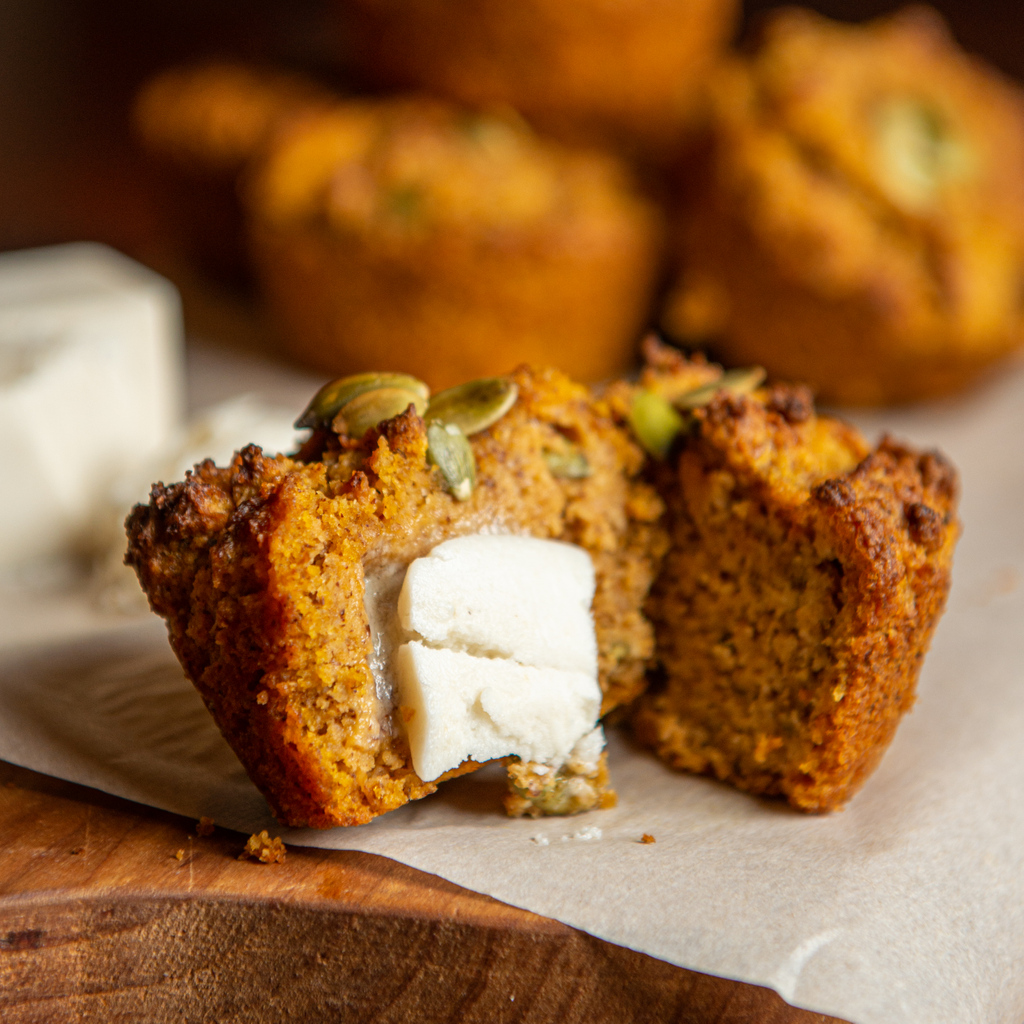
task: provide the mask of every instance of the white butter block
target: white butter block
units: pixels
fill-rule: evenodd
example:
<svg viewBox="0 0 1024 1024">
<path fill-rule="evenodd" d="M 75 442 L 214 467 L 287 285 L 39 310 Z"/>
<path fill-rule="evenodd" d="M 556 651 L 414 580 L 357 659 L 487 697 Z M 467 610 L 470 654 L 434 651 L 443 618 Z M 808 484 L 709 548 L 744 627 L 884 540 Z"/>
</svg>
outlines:
<svg viewBox="0 0 1024 1024">
<path fill-rule="evenodd" d="M 456 538 L 437 545 L 427 556 L 411 563 L 397 607 L 402 628 L 430 644 L 492 658 L 512 658 L 521 664 L 597 674 L 597 648 L 590 608 L 595 590 L 594 569 L 589 555 L 576 545 L 524 536 L 478 534 Z"/>
<path fill-rule="evenodd" d="M 395 663 L 402 703 L 414 711 L 407 725 L 414 767 L 420 777 L 429 782 L 469 758 L 481 762 L 513 754 L 527 760 L 558 765 L 567 759 L 580 737 L 592 731 L 600 707 L 601 693 L 595 678 L 585 673 L 521 665 L 508 659 L 482 659 L 462 652 L 432 649 L 416 641 L 400 646 Z"/>
<path fill-rule="evenodd" d="M 414 712 L 407 725 L 414 769 L 427 782 L 469 758 L 484 761 L 509 755 L 558 767 L 571 757 L 578 742 L 592 730 L 600 710 L 601 693 L 597 678 L 597 646 L 591 611 L 595 582 L 592 560 L 583 549 L 564 543 L 527 537 L 480 534 L 446 541 L 408 567 L 396 607 L 403 640 L 393 662 L 400 703 Z"/>
<path fill-rule="evenodd" d="M 101 511 L 115 482 L 155 455 L 180 423 L 183 391 L 181 312 L 177 292 L 168 281 L 103 245 L 81 243 L 0 255 L 0 473 L 5 482 L 5 499 L 0 505 L 0 566 L 70 552 L 89 535 L 93 517 Z"/>
</svg>

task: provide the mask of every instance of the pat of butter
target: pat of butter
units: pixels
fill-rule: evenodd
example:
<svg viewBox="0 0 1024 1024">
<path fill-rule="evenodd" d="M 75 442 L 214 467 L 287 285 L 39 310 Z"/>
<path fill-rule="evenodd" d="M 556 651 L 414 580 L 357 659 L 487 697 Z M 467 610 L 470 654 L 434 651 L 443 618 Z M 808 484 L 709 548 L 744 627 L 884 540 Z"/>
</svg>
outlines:
<svg viewBox="0 0 1024 1024">
<path fill-rule="evenodd" d="M 597 677 L 597 645 L 590 608 L 595 588 L 594 570 L 589 554 L 575 545 L 523 536 L 477 534 L 446 541 L 409 566 L 397 609 L 402 627 L 434 647 L 445 647 L 488 658 L 509 658 L 525 665 L 583 672 Z"/>
<path fill-rule="evenodd" d="M 510 755 L 557 766 L 569 758 L 576 743 L 594 728 L 602 697 L 597 678 L 597 647 L 590 607 L 595 587 L 593 565 L 584 549 L 559 542 L 512 536 L 473 535 L 444 542 L 409 567 L 398 602 L 398 617 L 407 642 L 400 646 L 394 659 L 399 702 L 413 711 L 407 725 L 414 769 L 427 782 L 468 759 L 483 761 Z"/>
<path fill-rule="evenodd" d="M 91 523 L 117 479 L 159 451 L 179 422 L 182 403 L 182 331 L 179 299 L 174 288 L 161 277 L 105 246 L 83 243 L 0 255 L 0 473 L 7 484 L 0 508 L 0 566 L 70 552 L 89 535 Z"/>
</svg>

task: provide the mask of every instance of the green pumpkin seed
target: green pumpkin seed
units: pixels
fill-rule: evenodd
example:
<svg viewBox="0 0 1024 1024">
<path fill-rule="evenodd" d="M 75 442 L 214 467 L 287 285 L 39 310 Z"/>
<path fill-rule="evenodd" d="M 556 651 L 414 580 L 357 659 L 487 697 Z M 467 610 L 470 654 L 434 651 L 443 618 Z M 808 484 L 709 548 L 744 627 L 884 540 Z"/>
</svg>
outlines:
<svg viewBox="0 0 1024 1024">
<path fill-rule="evenodd" d="M 448 490 L 457 501 L 467 501 L 471 496 L 475 485 L 476 471 L 473 450 L 465 434 L 457 424 L 449 423 L 431 422 L 427 428 L 429 460 L 439 468 Z"/>
<path fill-rule="evenodd" d="M 552 475 L 557 478 L 577 480 L 589 477 L 593 471 L 585 455 L 574 446 L 565 451 L 558 451 L 550 449 L 544 449 L 542 454 Z"/>
<path fill-rule="evenodd" d="M 750 367 L 748 368 L 728 370 L 718 379 L 676 397 L 673 402 L 676 408 L 687 410 L 706 406 L 718 391 L 723 390 L 735 394 L 743 394 L 753 392 L 766 378 L 766 371 L 761 367 Z"/>
<path fill-rule="evenodd" d="M 517 399 L 518 387 L 510 378 L 498 377 L 477 380 L 442 391 L 430 400 L 425 418 L 428 423 L 435 422 L 457 425 L 467 437 L 487 428 L 505 415 Z"/>
<path fill-rule="evenodd" d="M 635 393 L 630 407 L 629 422 L 637 439 L 646 451 L 657 458 L 664 459 L 676 438 L 687 426 L 687 421 L 665 398 L 653 391 L 642 389 Z"/>
<path fill-rule="evenodd" d="M 295 424 L 296 429 L 321 427 L 330 424 L 342 407 L 363 393 L 384 388 L 400 388 L 413 392 L 426 404 L 429 397 L 429 388 L 425 383 L 409 375 L 394 373 L 368 372 L 334 380 L 325 385 L 319 390 Z"/>
<path fill-rule="evenodd" d="M 876 165 L 881 184 L 891 199 L 900 205 L 915 212 L 925 210 L 935 202 L 941 189 L 948 183 L 968 177 L 974 173 L 977 163 L 976 155 L 963 138 L 958 135 L 941 110 L 913 96 L 895 95 L 884 99 L 875 110 L 874 125 Z"/>
<path fill-rule="evenodd" d="M 384 421 L 402 413 L 412 404 L 421 416 L 426 406 L 426 400 L 418 393 L 403 387 L 381 387 L 358 395 L 344 405 L 333 419 L 332 428 L 338 433 L 354 438 L 360 438 L 369 429 Z"/>
</svg>

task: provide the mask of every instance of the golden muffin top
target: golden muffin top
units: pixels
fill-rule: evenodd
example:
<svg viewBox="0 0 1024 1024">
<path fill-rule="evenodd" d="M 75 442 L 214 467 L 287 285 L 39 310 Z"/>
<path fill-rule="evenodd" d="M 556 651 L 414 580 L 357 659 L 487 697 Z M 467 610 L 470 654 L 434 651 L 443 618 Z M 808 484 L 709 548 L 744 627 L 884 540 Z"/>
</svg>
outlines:
<svg viewBox="0 0 1024 1024">
<path fill-rule="evenodd" d="M 570 150 L 540 139 L 514 117 L 470 112 L 425 97 L 347 102 L 293 121 L 280 133 L 249 185 L 249 203 L 256 216 L 277 227 L 319 223 L 343 234 L 355 233 L 402 237 L 427 235 L 440 228 L 477 232 L 530 227 L 583 214 L 615 212 L 639 202 L 631 197 L 627 174 L 612 158 L 587 151 Z"/>
<path fill-rule="evenodd" d="M 876 197 L 908 214 L 925 217 L 982 202 L 1014 204 L 1024 212 L 1024 186 L 1017 171 L 1024 163 L 1024 98 L 1013 85 L 957 47 L 940 18 L 928 8 L 914 7 L 861 26 L 842 25 L 801 9 L 786 9 L 767 23 L 759 51 L 748 67 L 749 81 L 761 118 L 787 134 L 812 162 L 815 156 Z"/>
<path fill-rule="evenodd" d="M 1024 265 L 1024 95 L 1005 78 L 958 49 L 938 15 L 923 7 L 908 10 L 859 26 L 836 23 L 804 10 L 785 9 L 767 21 L 759 48 L 752 57 L 726 63 L 715 83 L 716 176 L 730 203 L 785 274 L 830 299 L 866 289 L 905 326 L 905 336 L 927 338 L 943 331 L 967 338 L 1001 336 L 1017 322 Z"/>
</svg>

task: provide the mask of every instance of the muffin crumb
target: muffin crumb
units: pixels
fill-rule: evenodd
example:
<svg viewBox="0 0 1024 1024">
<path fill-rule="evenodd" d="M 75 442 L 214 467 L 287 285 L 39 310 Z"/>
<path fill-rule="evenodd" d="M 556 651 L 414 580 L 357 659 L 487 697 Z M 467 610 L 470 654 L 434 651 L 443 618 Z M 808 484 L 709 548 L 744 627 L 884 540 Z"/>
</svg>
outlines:
<svg viewBox="0 0 1024 1024">
<path fill-rule="evenodd" d="M 238 860 L 254 860 L 263 863 L 284 863 L 286 856 L 286 847 L 280 837 L 270 837 L 266 829 L 260 832 L 252 834 L 247 841 L 244 850 L 239 856 Z"/>
</svg>

